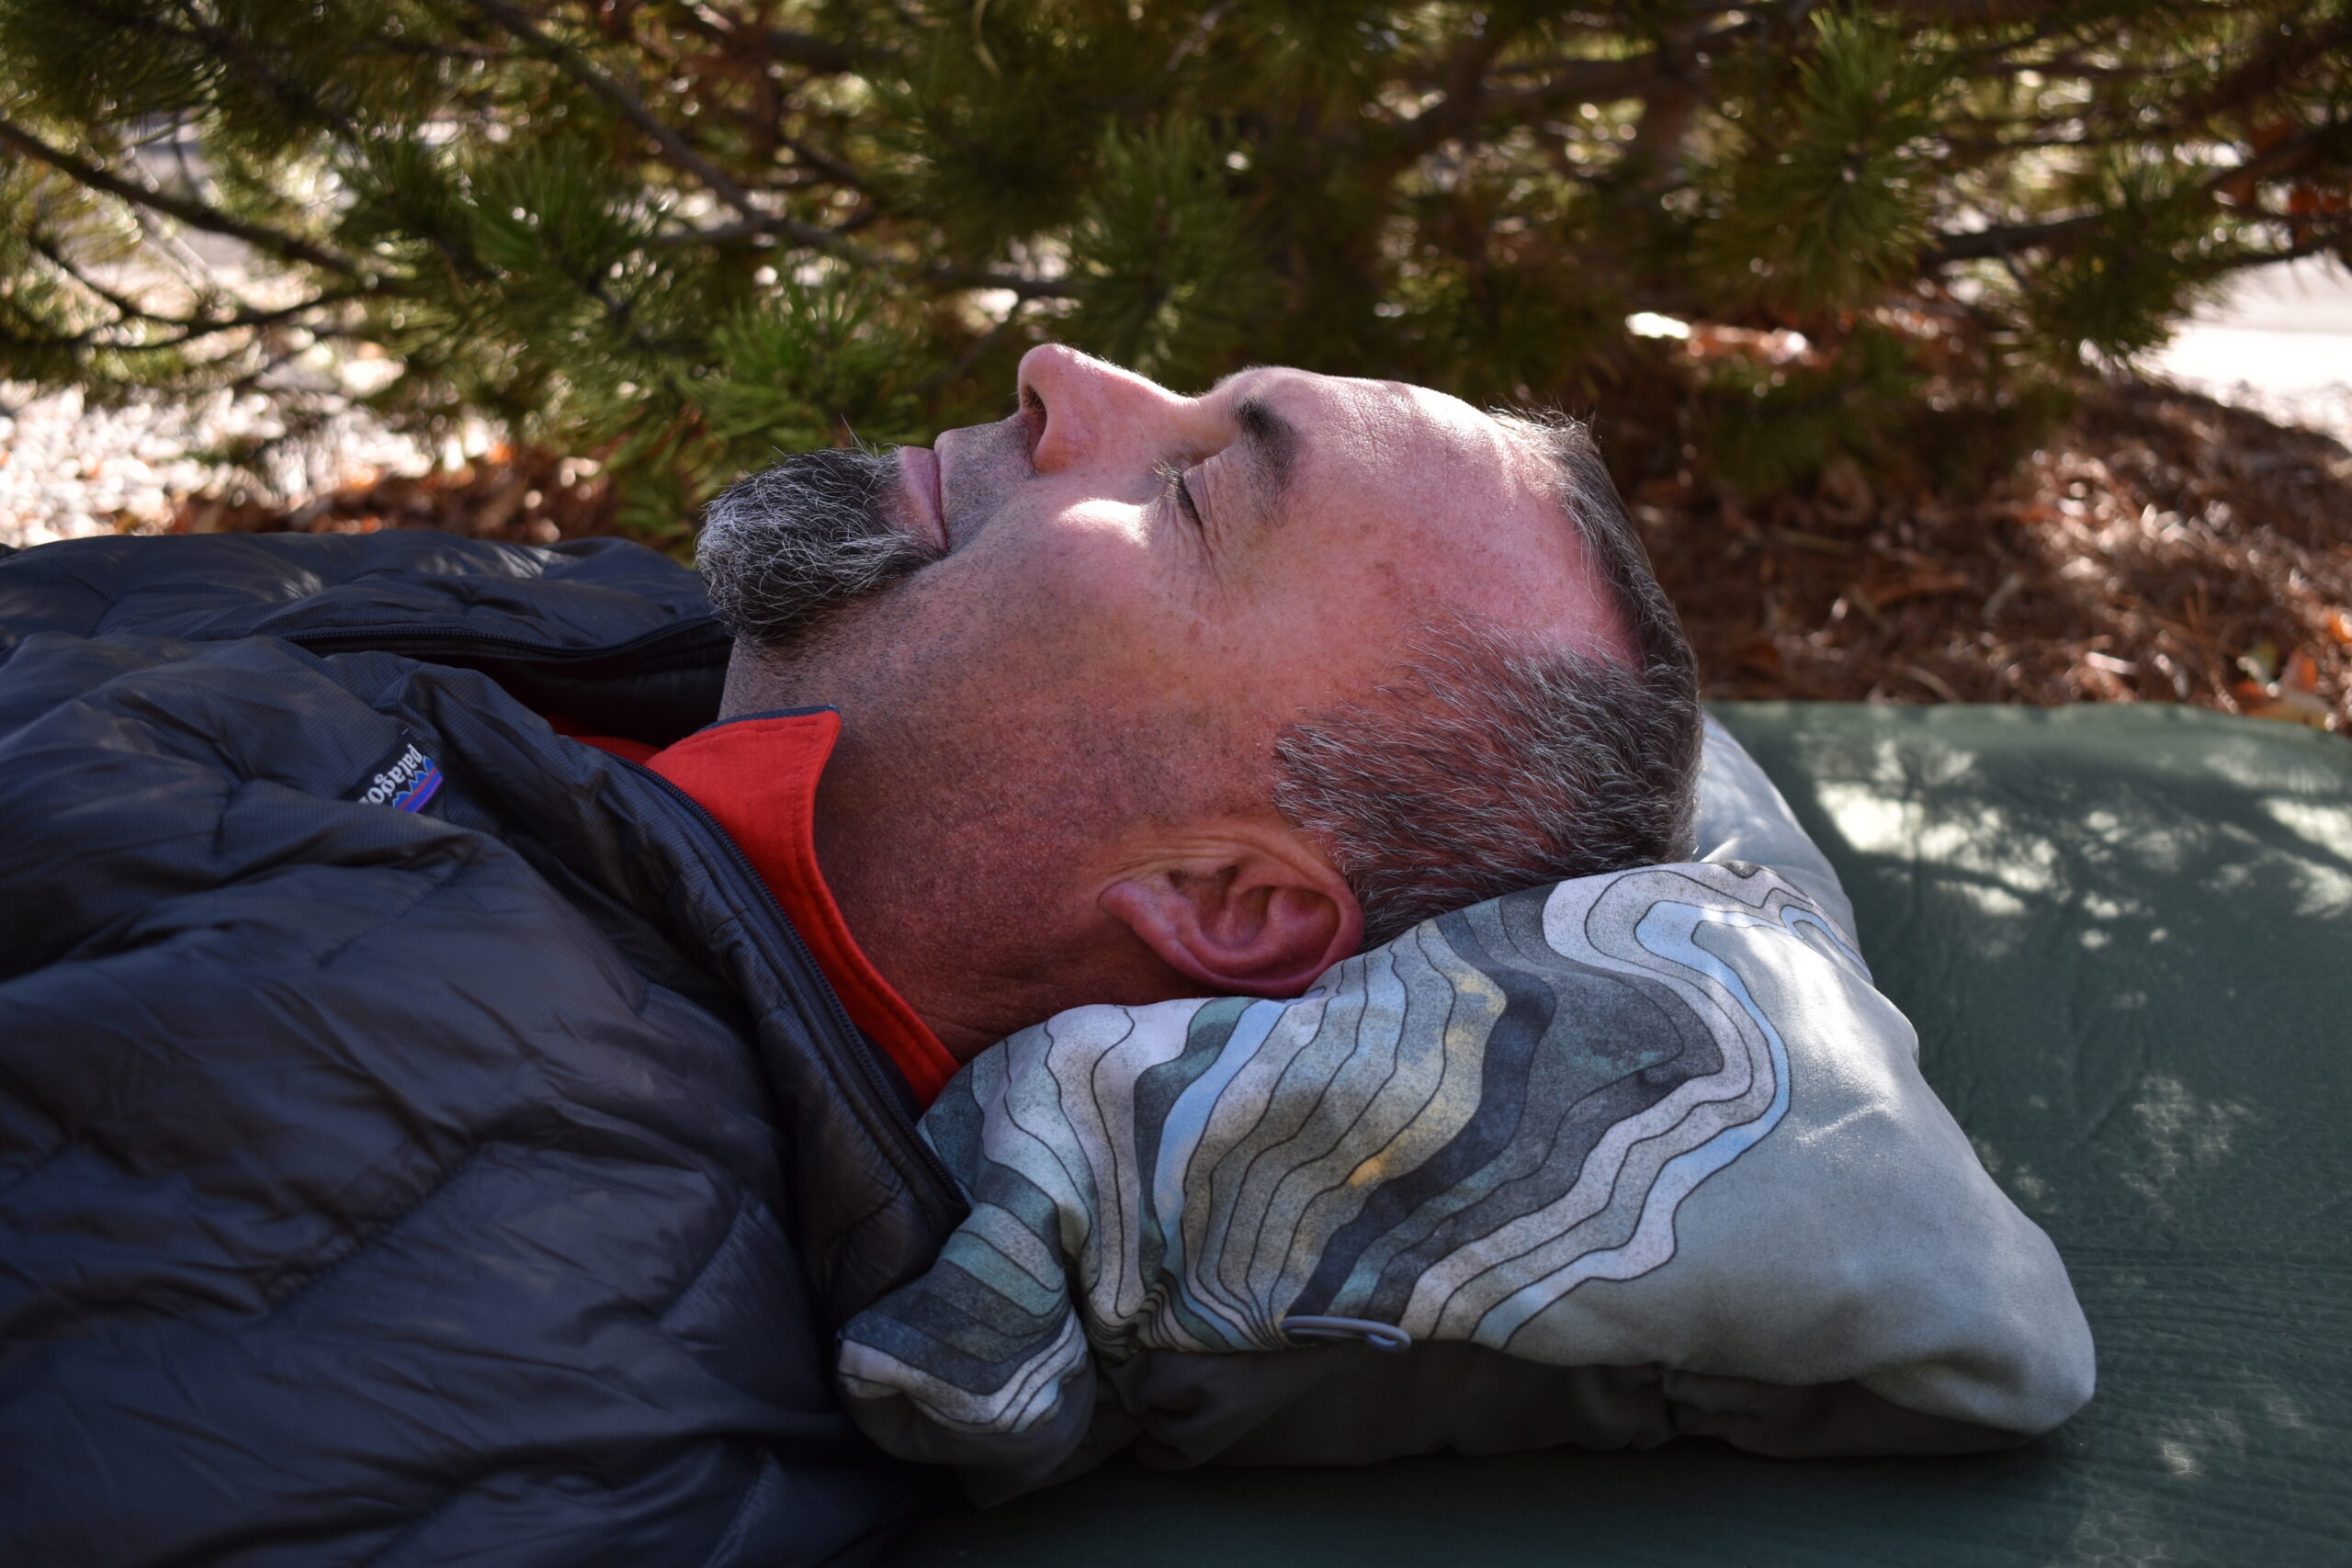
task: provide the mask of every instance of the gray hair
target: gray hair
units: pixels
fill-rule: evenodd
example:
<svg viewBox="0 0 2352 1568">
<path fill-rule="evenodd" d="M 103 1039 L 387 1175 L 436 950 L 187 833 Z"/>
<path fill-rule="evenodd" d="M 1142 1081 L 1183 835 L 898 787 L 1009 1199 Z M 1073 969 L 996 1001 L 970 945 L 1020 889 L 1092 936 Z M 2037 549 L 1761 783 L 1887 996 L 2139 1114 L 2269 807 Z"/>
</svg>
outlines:
<svg viewBox="0 0 2352 1568">
<path fill-rule="evenodd" d="M 897 468 L 889 453 L 855 446 L 797 454 L 731 485 L 707 504 L 696 543 L 696 565 L 714 609 L 736 635 L 769 654 L 788 650 L 822 625 L 831 611 L 877 592 L 940 557 L 939 547 L 889 525 L 885 515 Z"/>
<path fill-rule="evenodd" d="M 1552 460 L 1555 493 L 1635 649 L 1632 665 L 1552 646 L 1530 635 L 1461 617 L 1424 629 L 1395 675 L 1364 698 L 1314 715 L 1288 728 L 1277 741 L 1274 804 L 1285 818 L 1320 844 L 1354 892 L 1364 917 L 1364 946 L 1379 945 L 1430 917 L 1536 885 L 1690 857 L 1702 724 L 1693 653 L 1584 423 L 1555 414 L 1498 415 Z"/>
</svg>

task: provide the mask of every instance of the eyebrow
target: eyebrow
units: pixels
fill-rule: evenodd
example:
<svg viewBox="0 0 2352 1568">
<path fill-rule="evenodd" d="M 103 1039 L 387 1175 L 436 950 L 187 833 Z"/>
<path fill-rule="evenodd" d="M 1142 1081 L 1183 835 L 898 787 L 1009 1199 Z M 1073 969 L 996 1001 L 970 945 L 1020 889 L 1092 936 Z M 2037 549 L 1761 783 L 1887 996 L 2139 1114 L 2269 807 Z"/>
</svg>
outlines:
<svg viewBox="0 0 2352 1568">
<path fill-rule="evenodd" d="M 1297 427 L 1261 399 L 1255 397 L 1243 399 L 1236 404 L 1232 414 L 1240 437 L 1238 444 L 1251 478 L 1252 499 L 1261 519 L 1270 519 L 1278 512 L 1288 492 L 1296 468 L 1300 439 Z"/>
</svg>

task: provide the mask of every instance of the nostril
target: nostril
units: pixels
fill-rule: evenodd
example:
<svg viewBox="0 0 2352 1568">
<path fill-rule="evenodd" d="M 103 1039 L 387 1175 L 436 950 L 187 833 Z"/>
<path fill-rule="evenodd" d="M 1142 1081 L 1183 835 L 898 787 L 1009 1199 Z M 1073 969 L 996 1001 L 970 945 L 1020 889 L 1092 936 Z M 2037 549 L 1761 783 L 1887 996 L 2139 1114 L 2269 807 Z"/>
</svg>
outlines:
<svg viewBox="0 0 2352 1568">
<path fill-rule="evenodd" d="M 1020 389 L 1020 406 L 1017 415 L 1023 424 L 1027 455 L 1034 468 L 1051 426 L 1051 417 L 1045 400 L 1034 386 L 1024 380 Z"/>
</svg>

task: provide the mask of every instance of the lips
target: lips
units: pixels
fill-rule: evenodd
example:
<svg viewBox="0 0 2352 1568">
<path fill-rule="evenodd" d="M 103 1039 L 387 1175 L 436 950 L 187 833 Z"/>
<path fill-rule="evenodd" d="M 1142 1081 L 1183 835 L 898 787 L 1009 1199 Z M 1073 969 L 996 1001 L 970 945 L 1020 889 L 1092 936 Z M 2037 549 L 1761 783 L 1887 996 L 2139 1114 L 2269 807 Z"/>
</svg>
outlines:
<svg viewBox="0 0 2352 1568">
<path fill-rule="evenodd" d="M 899 448 L 903 508 L 910 531 L 944 553 L 952 547 L 944 519 L 941 483 L 941 467 L 936 454 L 931 449 L 911 446 Z"/>
</svg>

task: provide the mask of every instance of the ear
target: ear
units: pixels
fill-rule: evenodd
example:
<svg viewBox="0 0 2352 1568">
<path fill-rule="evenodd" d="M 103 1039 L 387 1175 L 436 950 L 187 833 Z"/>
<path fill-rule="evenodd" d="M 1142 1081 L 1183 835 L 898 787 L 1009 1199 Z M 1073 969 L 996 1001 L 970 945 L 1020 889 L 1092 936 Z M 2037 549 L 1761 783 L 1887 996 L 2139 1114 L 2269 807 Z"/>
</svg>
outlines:
<svg viewBox="0 0 2352 1568">
<path fill-rule="evenodd" d="M 1236 821 L 1217 824 L 1137 864 L 1103 887 L 1099 907 L 1131 928 L 1165 964 L 1215 993 L 1287 998 L 1301 994 L 1324 970 L 1355 953 L 1362 941 L 1363 914 L 1344 879 L 1287 826 Z"/>
</svg>

